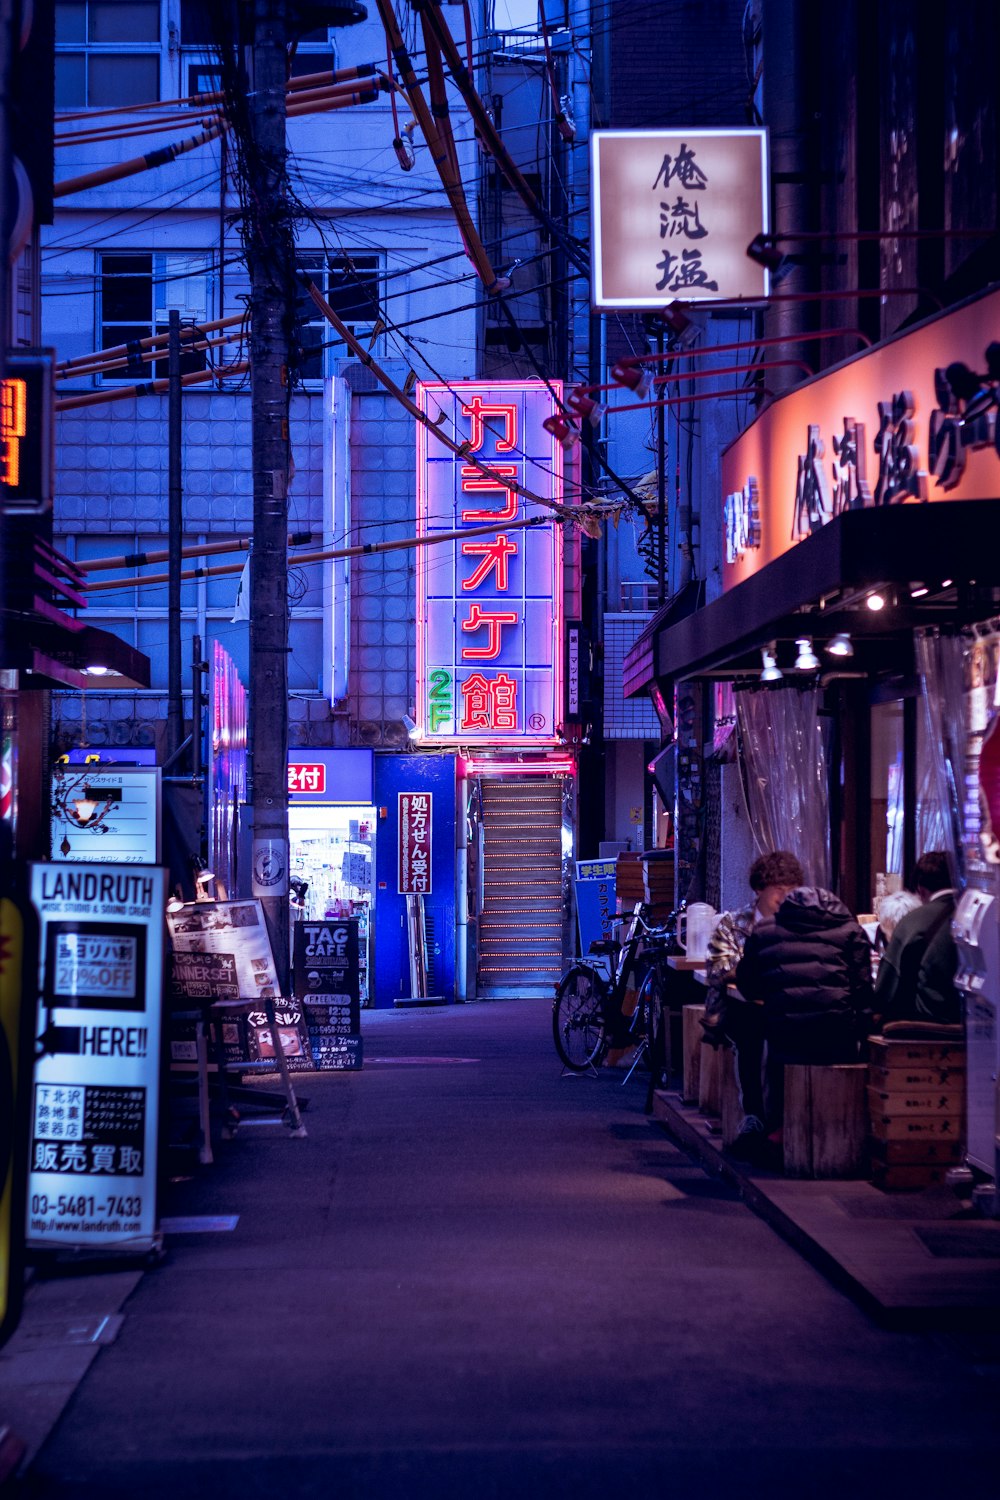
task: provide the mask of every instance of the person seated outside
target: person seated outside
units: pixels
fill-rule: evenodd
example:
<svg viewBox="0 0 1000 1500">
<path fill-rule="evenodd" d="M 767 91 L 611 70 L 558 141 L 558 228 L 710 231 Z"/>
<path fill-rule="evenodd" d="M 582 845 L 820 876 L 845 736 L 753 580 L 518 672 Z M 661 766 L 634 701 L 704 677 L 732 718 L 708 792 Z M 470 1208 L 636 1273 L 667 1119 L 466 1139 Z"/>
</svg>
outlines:
<svg viewBox="0 0 1000 1500">
<path fill-rule="evenodd" d="M 736 912 L 723 912 L 709 940 L 706 961 L 708 992 L 704 1023 L 706 1039 L 716 1046 L 723 1038 L 733 1044 L 743 1120 L 731 1152 L 739 1159 L 751 1159 L 766 1134 L 763 1083 L 764 1019 L 762 1007 L 732 992 L 731 987 L 747 938 L 757 923 L 773 917 L 787 894 L 804 882 L 803 869 L 794 855 L 781 849 L 759 857 L 750 868 L 749 883 L 755 899 Z"/>
<path fill-rule="evenodd" d="M 763 1001 L 764 1032 L 767 1049 L 766 1076 L 768 1116 L 765 1123 L 776 1140 L 783 1120 L 784 1064 L 830 1065 L 857 1062 L 859 1042 L 870 1030 L 872 997 L 871 946 L 862 928 L 837 896 L 821 887 L 801 886 L 785 896 L 774 917 L 757 924 L 748 937 L 734 978 L 746 1001 Z"/>
<path fill-rule="evenodd" d="M 907 914 L 921 905 L 920 898 L 913 892 L 903 889 L 882 897 L 879 904 L 878 921 L 874 945 L 877 952 L 882 953 L 887 947 L 900 920 Z"/>
<path fill-rule="evenodd" d="M 956 1024 L 961 1021 L 961 1004 L 953 982 L 957 966 L 957 953 L 950 925 L 956 906 L 956 892 L 952 882 L 947 855 L 941 851 L 927 851 L 917 861 L 914 876 L 919 905 L 899 920 L 881 961 L 876 983 L 874 1009 L 883 1024 L 898 1021 L 932 1021 L 941 1024 Z"/>
</svg>

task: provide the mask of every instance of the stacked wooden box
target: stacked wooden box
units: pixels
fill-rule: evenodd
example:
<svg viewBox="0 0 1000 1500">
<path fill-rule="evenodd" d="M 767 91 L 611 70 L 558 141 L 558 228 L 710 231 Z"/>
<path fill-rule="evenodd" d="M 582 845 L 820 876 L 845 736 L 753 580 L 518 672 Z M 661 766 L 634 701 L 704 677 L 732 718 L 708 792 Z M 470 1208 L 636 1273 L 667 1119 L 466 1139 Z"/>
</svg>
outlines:
<svg viewBox="0 0 1000 1500">
<path fill-rule="evenodd" d="M 644 891 L 641 854 L 635 853 L 623 853 L 618 854 L 616 864 L 616 894 L 619 912 L 631 912 L 636 904 L 645 900 Z"/>
<path fill-rule="evenodd" d="M 674 907 L 675 884 L 673 851 L 649 851 L 643 855 L 642 862 L 644 901 L 649 909 L 648 914 L 651 921 L 664 922 Z"/>
<path fill-rule="evenodd" d="M 917 1190 L 943 1181 L 948 1168 L 962 1160 L 965 1103 L 966 1059 L 964 1042 L 870 1039 L 869 1095 L 873 1183 L 886 1190 Z"/>
</svg>

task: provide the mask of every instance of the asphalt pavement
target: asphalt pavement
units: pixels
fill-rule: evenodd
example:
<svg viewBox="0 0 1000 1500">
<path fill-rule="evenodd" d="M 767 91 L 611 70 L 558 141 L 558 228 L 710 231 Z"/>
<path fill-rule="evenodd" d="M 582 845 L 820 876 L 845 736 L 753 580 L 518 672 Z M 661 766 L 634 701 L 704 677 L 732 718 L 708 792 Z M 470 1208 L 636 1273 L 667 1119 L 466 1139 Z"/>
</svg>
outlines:
<svg viewBox="0 0 1000 1500">
<path fill-rule="evenodd" d="M 280 1125 L 242 1126 L 234 1140 L 217 1142 L 214 1167 L 177 1159 L 163 1214 L 174 1223 L 163 1264 L 142 1274 L 117 1270 L 34 1284 L 22 1335 L 49 1319 L 24 1382 L 15 1379 L 24 1344 L 0 1354 L 0 1417 L 28 1432 L 33 1457 L 18 1487 L 25 1496 L 296 1500 L 465 1500 L 630 1494 L 691 1497 L 932 1497 L 956 1488 L 993 1494 L 1000 1465 L 1000 1351 L 995 1333 L 896 1333 L 880 1328 L 741 1202 L 732 1184 L 707 1174 L 644 1114 L 645 1080 L 610 1072 L 584 1078 L 560 1076 L 545 1002 L 517 1001 L 364 1015 L 366 1066 L 356 1074 L 305 1076 L 307 1140 L 293 1139 Z M 62 1297 L 92 1338 L 74 1376 L 51 1305 Z M 42 1407 L 52 1412 L 61 1360 L 64 1409 L 46 1438 Z"/>
</svg>

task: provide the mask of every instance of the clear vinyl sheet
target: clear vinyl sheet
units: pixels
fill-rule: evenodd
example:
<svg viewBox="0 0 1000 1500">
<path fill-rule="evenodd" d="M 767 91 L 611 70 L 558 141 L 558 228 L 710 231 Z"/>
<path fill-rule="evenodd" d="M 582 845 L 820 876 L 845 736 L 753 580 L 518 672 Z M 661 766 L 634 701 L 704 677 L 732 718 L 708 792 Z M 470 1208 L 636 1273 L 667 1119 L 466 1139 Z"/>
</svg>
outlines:
<svg viewBox="0 0 1000 1500">
<path fill-rule="evenodd" d="M 734 693 L 747 794 L 754 835 L 763 852 L 781 849 L 794 853 L 804 867 L 807 882 L 828 888 L 830 881 L 828 758 L 825 727 L 819 716 L 823 697 L 817 688 L 792 686 L 741 689 Z"/>
</svg>

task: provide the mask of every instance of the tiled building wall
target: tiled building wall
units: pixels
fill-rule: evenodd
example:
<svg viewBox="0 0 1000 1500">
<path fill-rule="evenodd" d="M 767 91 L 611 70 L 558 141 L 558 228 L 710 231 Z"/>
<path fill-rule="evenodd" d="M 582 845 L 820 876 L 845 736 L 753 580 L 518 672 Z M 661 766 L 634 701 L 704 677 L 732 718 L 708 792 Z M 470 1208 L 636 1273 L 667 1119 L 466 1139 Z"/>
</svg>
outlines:
<svg viewBox="0 0 1000 1500">
<path fill-rule="evenodd" d="M 351 564 L 351 648 L 348 704 L 353 743 L 404 749 L 408 742 L 402 718 L 413 713 L 415 685 L 415 550 L 405 549 L 358 559 Z M 414 425 L 392 398 L 375 391 L 354 390 L 351 423 L 351 544 L 411 538 L 415 531 L 415 487 L 416 459 Z"/>
</svg>

